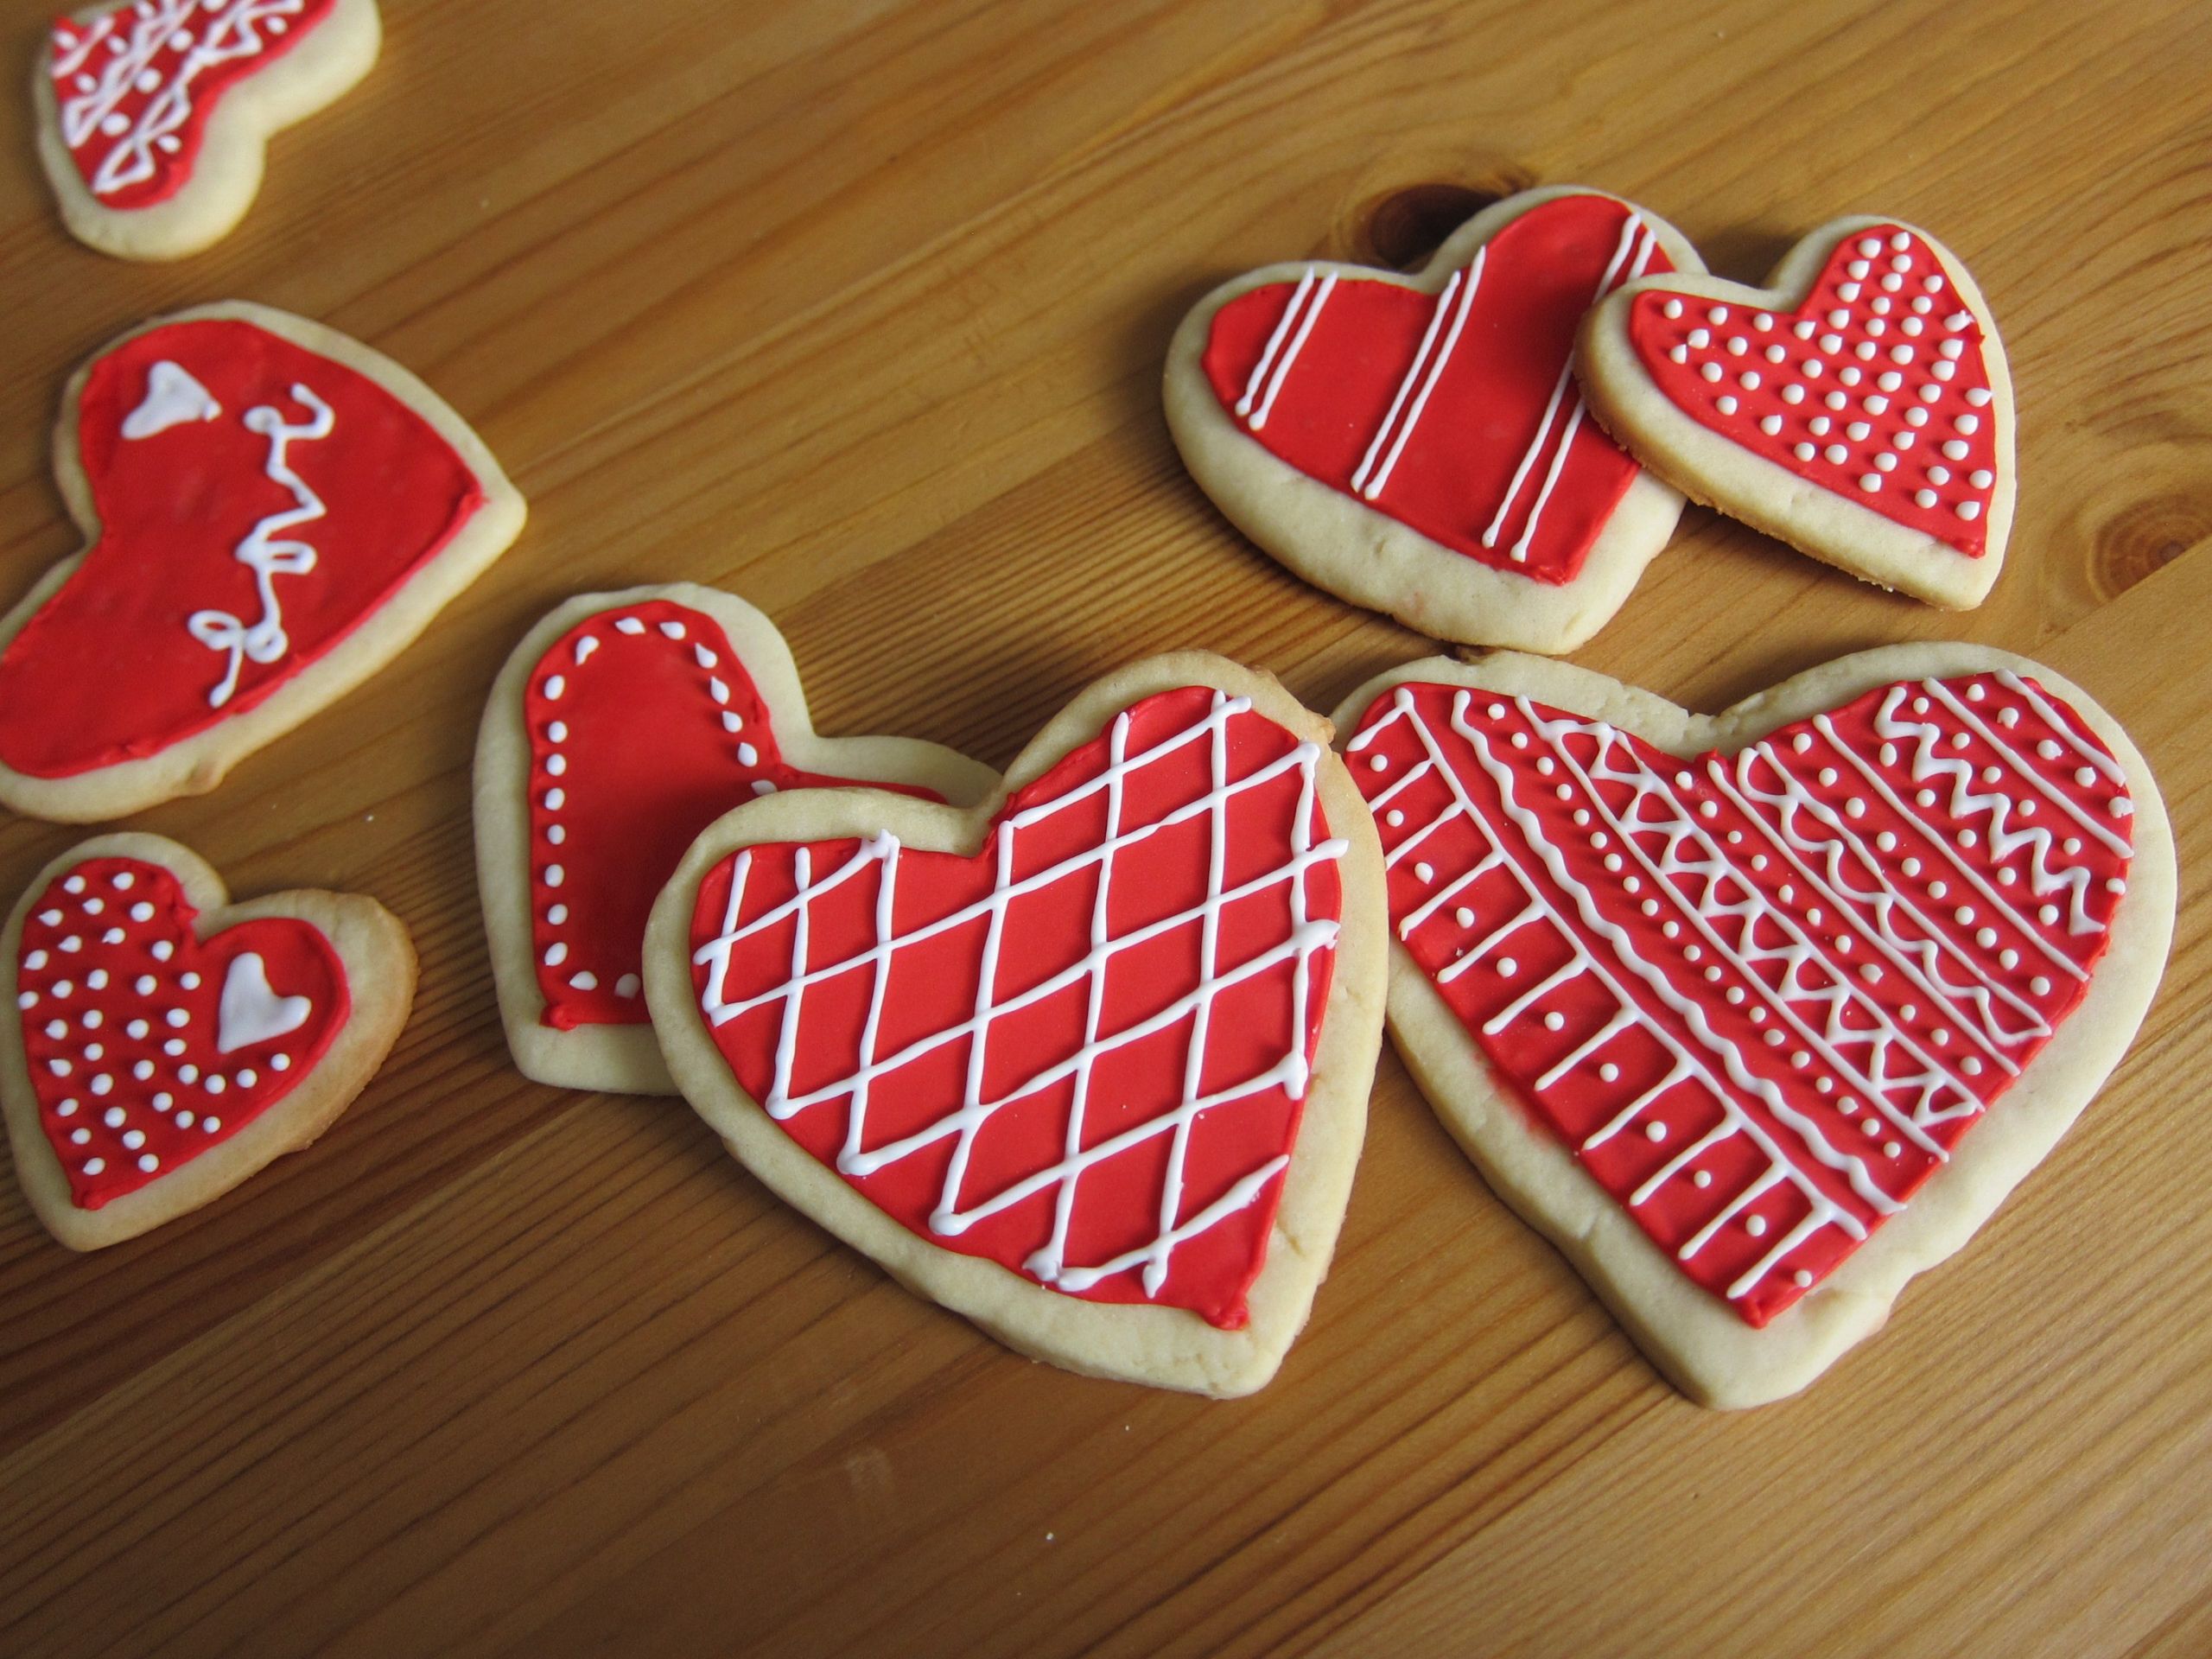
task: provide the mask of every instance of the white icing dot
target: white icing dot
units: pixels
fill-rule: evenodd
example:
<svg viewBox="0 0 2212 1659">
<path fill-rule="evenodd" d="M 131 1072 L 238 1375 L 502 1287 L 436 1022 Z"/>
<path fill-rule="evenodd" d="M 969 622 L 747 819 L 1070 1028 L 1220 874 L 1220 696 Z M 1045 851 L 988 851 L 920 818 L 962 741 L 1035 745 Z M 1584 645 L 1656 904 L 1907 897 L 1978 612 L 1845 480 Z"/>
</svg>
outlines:
<svg viewBox="0 0 2212 1659">
<path fill-rule="evenodd" d="M 543 878 L 546 887 L 556 888 L 563 885 L 565 879 L 565 872 L 562 865 L 555 864 L 547 867 L 543 872 Z"/>
<path fill-rule="evenodd" d="M 1647 1126 L 1645 1132 L 1648 1140 L 1656 1144 L 1663 1141 L 1667 1137 L 1668 1131 L 1666 1124 L 1662 1122 L 1655 1121 Z"/>
<path fill-rule="evenodd" d="M 221 1119 L 213 1116 L 202 1118 L 200 1126 L 205 1133 L 212 1135 L 219 1131 L 222 1126 Z"/>
<path fill-rule="evenodd" d="M 1738 399 L 1732 395 L 1724 395 L 1716 400 L 1716 408 L 1723 416 L 1732 416 L 1737 413 L 1739 406 Z"/>
<path fill-rule="evenodd" d="M 220 1095 L 228 1088 L 228 1079 L 218 1073 L 211 1073 L 206 1077 L 203 1087 L 210 1095 Z"/>
<path fill-rule="evenodd" d="M 1713 1178 L 1709 1171 L 1697 1170 L 1692 1177 L 1694 1185 L 1700 1188 L 1709 1187 Z"/>
<path fill-rule="evenodd" d="M 1669 299 L 1662 308 L 1664 316 L 1670 320 L 1678 320 L 1683 314 L 1683 307 L 1680 299 Z"/>
<path fill-rule="evenodd" d="M 272 1056 L 268 1062 L 273 1071 L 282 1072 L 289 1070 L 292 1064 L 291 1056 L 280 1052 Z"/>
<path fill-rule="evenodd" d="M 1957 516 L 1964 520 L 1972 521 L 1979 517 L 1981 510 L 1980 504 L 1975 501 L 1969 500 L 1960 503 L 1955 509 Z"/>
<path fill-rule="evenodd" d="M 1777 415 L 1770 414 L 1762 417 L 1759 423 L 1762 432 L 1769 436 L 1777 435 L 1783 429 L 1783 418 Z"/>
<path fill-rule="evenodd" d="M 1501 959 L 1498 963 L 1497 969 L 1499 976 L 1503 978 L 1513 978 L 1518 972 L 1518 964 L 1515 958 L 1508 957 Z"/>
<path fill-rule="evenodd" d="M 1719 362 L 1708 361 L 1702 365 L 1700 372 L 1703 378 L 1708 382 L 1719 382 L 1723 377 L 1724 372 Z"/>
<path fill-rule="evenodd" d="M 1611 1062 L 1605 1062 L 1599 1068 L 1599 1074 L 1601 1081 L 1610 1084 L 1618 1081 L 1620 1074 L 1618 1065 Z"/>
<path fill-rule="evenodd" d="M 550 968 L 558 966 L 567 959 L 568 947 L 564 942 L 556 942 L 546 950 L 543 958 L 544 965 Z"/>
<path fill-rule="evenodd" d="M 1755 1237 L 1764 1236 L 1768 1229 L 1768 1224 L 1764 1217 L 1755 1214 L 1747 1218 L 1745 1224 L 1746 1232 Z"/>
<path fill-rule="evenodd" d="M 1544 1014 L 1542 1022 L 1547 1029 L 1555 1032 L 1564 1027 L 1565 1021 L 1564 1015 L 1555 1010 Z"/>
</svg>

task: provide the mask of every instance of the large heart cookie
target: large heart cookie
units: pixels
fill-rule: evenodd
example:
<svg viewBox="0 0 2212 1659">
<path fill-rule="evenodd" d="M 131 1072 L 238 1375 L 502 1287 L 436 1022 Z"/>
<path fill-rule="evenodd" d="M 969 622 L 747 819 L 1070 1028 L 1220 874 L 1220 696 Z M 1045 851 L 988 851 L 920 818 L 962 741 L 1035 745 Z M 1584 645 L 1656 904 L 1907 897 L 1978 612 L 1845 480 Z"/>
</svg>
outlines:
<svg viewBox="0 0 2212 1659">
<path fill-rule="evenodd" d="M 232 906 L 217 874 L 187 849 L 154 836 L 118 834 L 89 840 L 48 867 L 25 893 L 0 940 L 0 976 L 18 1018 L 0 1024 L 0 1090 L 20 1182 L 39 1217 L 63 1243 L 84 1250 L 134 1236 L 229 1191 L 280 1154 L 310 1144 L 351 1102 L 395 1041 L 412 1001 L 416 959 L 404 927 L 377 903 L 355 896 L 296 891 Z"/>
<path fill-rule="evenodd" d="M 646 942 L 646 993 L 671 1071 L 694 1106 L 769 1186 L 913 1286 L 1023 1351 L 1081 1370 L 1227 1396 L 1262 1386 L 1302 1325 L 1333 1247 L 1357 1156 L 1380 1033 L 1382 880 L 1371 825 L 1319 722 L 1264 677 L 1195 652 L 1143 661 L 1090 688 L 1014 764 L 1005 796 L 968 812 L 876 792 L 789 792 L 738 808 L 701 836 L 656 905 Z"/>
<path fill-rule="evenodd" d="M 1269 267 L 1229 282 L 1193 308 L 1172 344 L 1164 390 L 1170 425 L 1192 475 L 1230 518 L 1281 562 L 1316 585 L 1446 639 L 1557 652 L 1580 644 L 1610 619 L 1673 530 L 1682 503 L 1675 491 L 1645 474 L 1588 416 L 1568 368 L 1577 328 L 1590 306 L 1624 283 L 1649 272 L 1703 270 L 1694 251 L 1669 225 L 1619 199 L 1585 189 L 1547 188 L 1508 198 L 1463 226 L 1417 276 L 1317 262 Z"/>
<path fill-rule="evenodd" d="M 329 329 L 262 307 L 226 303 L 151 323 L 105 349 L 72 379 L 56 442 L 56 471 L 65 498 L 91 545 L 53 569 L 0 623 L 0 800 L 21 812 L 70 822 L 108 818 L 215 785 L 233 764 L 341 695 L 397 652 L 518 534 L 525 508 L 487 450 L 453 411 L 406 371 Z"/>
<path fill-rule="evenodd" d="M 2175 901 L 2172 844 L 2154 783 L 2125 734 L 2082 694 L 2030 662 L 1977 646 L 1917 645 L 1841 658 L 1713 720 L 1566 665 L 1503 655 L 1470 668 L 1436 658 L 1391 672 L 1346 703 L 1347 759 L 1381 825 L 1396 940 L 1391 1028 L 1427 1093 L 1497 1190 L 1567 1250 L 1662 1368 L 1702 1400 L 1747 1405 L 1795 1391 L 1878 1325 L 1907 1279 L 1955 1251 L 2055 1142 L 2124 1052 L 2162 967 Z"/>
<path fill-rule="evenodd" d="M 170 259 L 196 252 L 223 237 L 244 217 L 259 188 L 267 137 L 334 101 L 365 75 L 378 54 L 382 33 L 375 0 L 112 0 L 54 24 L 43 71 L 35 78 L 39 147 L 45 170 L 71 231 L 90 246 L 124 258 Z"/>
<path fill-rule="evenodd" d="M 1895 221 L 1857 217 L 1831 222 L 1796 245 L 1760 289 L 1708 276 L 1652 278 L 1624 288 L 1585 322 L 1577 367 L 1593 411 L 1639 460 L 1688 494 L 1866 579 L 1953 609 L 1978 605 L 1998 576 L 2014 504 L 2012 395 L 2004 351 L 1985 301 L 1961 261 L 1924 232 Z"/>
<path fill-rule="evenodd" d="M 822 738 L 814 733 L 792 656 L 772 622 L 749 604 L 709 588 L 680 583 L 574 598 L 544 618 L 512 652 L 485 709 L 476 757 L 476 816 L 480 877 L 504 1020 L 516 1063 L 531 1077 L 565 1086 L 647 1093 L 676 1092 L 648 1025 L 640 976 L 643 936 L 652 901 L 699 832 L 735 804 L 778 790 L 868 784 L 971 806 L 997 786 L 993 771 L 938 745 L 900 737 Z"/>
</svg>

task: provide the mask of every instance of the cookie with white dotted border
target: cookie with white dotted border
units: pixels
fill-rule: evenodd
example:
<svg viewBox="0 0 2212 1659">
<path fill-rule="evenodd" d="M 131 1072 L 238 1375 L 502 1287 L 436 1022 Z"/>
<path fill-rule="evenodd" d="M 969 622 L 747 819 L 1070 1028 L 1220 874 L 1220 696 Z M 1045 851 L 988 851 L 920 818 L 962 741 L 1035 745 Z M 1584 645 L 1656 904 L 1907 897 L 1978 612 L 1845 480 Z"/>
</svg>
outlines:
<svg viewBox="0 0 2212 1659">
<path fill-rule="evenodd" d="M 20 1185 L 38 1217 L 64 1245 L 86 1251 L 134 1237 L 219 1197 L 285 1153 L 308 1147 L 346 1109 L 382 1063 L 407 1019 L 416 984 L 416 957 L 404 926 L 379 904 L 362 896 L 302 889 L 232 905 L 219 874 L 189 849 L 156 836 L 119 834 L 92 837 L 52 861 L 29 886 L 0 936 L 0 983 L 16 1015 L 0 1021 L 0 1096 Z"/>
<path fill-rule="evenodd" d="M 1711 717 L 1572 665 L 1500 652 L 1471 665 L 1434 658 L 1392 671 L 1355 692 L 1338 713 L 1348 761 L 1377 819 L 1390 880 L 1392 1037 L 1432 1105 L 1496 1191 L 1565 1253 L 1661 1370 L 1700 1402 L 1741 1408 L 1796 1392 L 1879 1327 L 1910 1280 L 1958 1251 L 2065 1134 L 2126 1050 L 2158 986 L 2172 929 L 2177 884 L 2172 834 L 2150 769 L 2119 724 L 2078 688 L 2030 660 L 1980 645 L 1890 646 L 1832 661 Z"/>
<path fill-rule="evenodd" d="M 201 251 L 226 236 L 246 214 L 260 187 L 268 137 L 339 99 L 368 73 L 381 50 L 381 23 L 375 0 L 117 0 L 57 22 L 35 73 L 33 87 L 40 157 L 68 228 L 85 245 L 118 257 L 149 261 L 177 259 Z"/>
<path fill-rule="evenodd" d="M 1791 249 L 1761 289 L 1710 276 L 1655 276 L 1625 285 L 1583 321 L 1575 366 L 1592 412 L 1634 455 L 1685 493 L 1860 578 L 1949 609 L 1973 608 L 1987 594 L 2001 569 L 2015 505 L 2013 394 L 2005 351 L 1986 301 L 1962 262 L 1927 232 L 1894 219 L 1853 216 L 1825 224 Z"/>
<path fill-rule="evenodd" d="M 746 601 L 702 585 L 679 583 L 574 597 L 542 619 L 509 657 L 484 710 L 476 755 L 475 806 L 480 880 L 503 1020 L 517 1066 L 533 1079 L 567 1087 L 646 1094 L 676 1093 L 649 1025 L 640 979 L 642 940 L 653 899 L 698 833 L 735 804 L 779 791 L 849 785 L 887 788 L 967 807 L 993 792 L 995 771 L 939 745 L 899 736 L 821 737 L 815 733 L 793 657 L 773 622 Z"/>
</svg>

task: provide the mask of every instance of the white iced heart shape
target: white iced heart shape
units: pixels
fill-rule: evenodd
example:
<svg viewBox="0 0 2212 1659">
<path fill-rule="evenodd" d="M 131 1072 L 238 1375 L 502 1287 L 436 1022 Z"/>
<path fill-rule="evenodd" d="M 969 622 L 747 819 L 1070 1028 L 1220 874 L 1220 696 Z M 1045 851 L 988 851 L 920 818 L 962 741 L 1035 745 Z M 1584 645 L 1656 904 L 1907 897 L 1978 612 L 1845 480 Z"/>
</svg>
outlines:
<svg viewBox="0 0 2212 1659">
<path fill-rule="evenodd" d="M 245 952 L 232 960 L 219 1003 L 218 1051 L 225 1054 L 289 1033 L 305 1022 L 311 1013 L 311 1001 L 304 995 L 278 995 L 269 982 L 263 958 L 256 952 Z"/>
</svg>

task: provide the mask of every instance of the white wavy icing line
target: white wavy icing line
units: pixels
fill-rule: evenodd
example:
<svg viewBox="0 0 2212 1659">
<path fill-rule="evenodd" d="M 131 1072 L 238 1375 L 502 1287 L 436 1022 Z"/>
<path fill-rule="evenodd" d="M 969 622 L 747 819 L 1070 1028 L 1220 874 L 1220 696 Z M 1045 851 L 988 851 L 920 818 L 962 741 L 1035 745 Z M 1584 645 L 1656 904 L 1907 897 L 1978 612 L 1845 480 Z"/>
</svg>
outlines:
<svg viewBox="0 0 2212 1659">
<path fill-rule="evenodd" d="M 234 551 L 234 557 L 252 570 L 263 614 L 250 627 L 227 611 L 205 610 L 191 614 L 186 625 L 194 639 L 212 649 L 230 653 L 226 673 L 207 697 L 211 708 L 223 708 L 234 694 L 245 660 L 266 665 L 278 660 L 291 648 L 272 578 L 307 574 L 315 567 L 317 550 L 306 542 L 276 539 L 285 532 L 327 516 L 325 503 L 288 464 L 288 450 L 294 440 L 318 441 L 329 435 L 334 426 L 334 410 L 308 386 L 296 383 L 290 390 L 293 398 L 310 410 L 306 423 L 289 423 L 273 406 L 260 405 L 247 411 L 242 423 L 270 442 L 266 475 L 292 493 L 296 505 L 260 519 Z"/>
<path fill-rule="evenodd" d="M 949 1237 L 1049 1187 L 1056 1195 L 1052 1235 L 1025 1265 L 1039 1281 L 1074 1293 L 1136 1268 L 1148 1296 L 1165 1285 L 1175 1247 L 1252 1205 L 1289 1164 L 1287 1153 L 1267 1159 L 1196 1214 L 1183 1215 L 1183 1159 L 1195 1121 L 1206 1111 L 1279 1089 L 1301 1099 L 1309 1081 L 1305 1046 L 1313 957 L 1334 948 L 1339 924 L 1306 914 L 1306 874 L 1348 850 L 1342 838 L 1313 842 L 1319 746 L 1306 742 L 1239 780 L 1227 778 L 1230 722 L 1251 712 L 1249 699 L 1217 693 L 1204 719 L 1129 756 L 1129 714 L 1118 715 L 1109 734 L 1109 764 L 1098 777 L 1004 818 L 994 834 L 996 879 L 989 896 L 901 934 L 893 914 L 901 844 L 887 833 L 867 839 L 837 868 L 817 880 L 806 848 L 794 855 L 798 894 L 742 921 L 751 850 L 738 855 L 721 931 L 693 956 L 709 969 L 700 1006 L 714 1026 L 771 1003 L 782 1004 L 773 1078 L 762 1108 L 780 1122 L 827 1101 L 850 1099 L 838 1170 L 861 1178 L 951 1137 L 956 1142 L 929 1227 Z M 987 927 L 973 1014 L 883 1057 L 876 1052 L 891 970 L 899 950 L 982 919 Z M 1096 1264 L 1070 1264 L 1065 1258 L 1080 1179 L 1086 1171 L 1165 1134 L 1173 1138 L 1152 1239 Z M 1083 959 L 1012 998 L 997 1000 L 997 956 L 1012 900 L 1078 876 L 1097 866 L 1090 950 Z M 1118 936 L 1111 934 L 1107 894 L 1117 855 L 1170 827 L 1203 817 L 1209 830 L 1208 892 L 1200 903 Z M 1102 1055 L 1188 1020 L 1192 1032 L 1180 1096 L 1174 1107 L 1094 1145 L 1082 1145 L 1092 1070 Z M 1222 992 L 1287 963 L 1293 969 L 1289 1047 L 1259 1072 L 1210 1092 L 1199 1092 L 1214 1001 Z M 1073 1085 L 1062 1159 L 963 1207 L 960 1198 L 975 1141 L 999 1109 L 1066 1079 Z M 858 1067 L 835 1081 L 795 1096 L 790 1089 L 808 988 L 861 970 L 871 976 Z M 1087 999 L 1083 1045 L 989 1099 L 984 1094 L 989 1039 L 995 1022 L 1080 984 Z M 961 1104 L 926 1126 L 873 1149 L 865 1146 L 868 1099 L 878 1079 L 963 1039 L 970 1043 Z M 1196 926 L 1201 970 L 1194 988 L 1144 1019 L 1101 1036 L 1108 971 L 1118 956 L 1150 940 Z M 1287 861 L 1263 874 L 1226 887 L 1230 803 L 1293 772 L 1300 779 Z M 871 868 L 880 870 L 873 945 L 824 967 L 808 968 L 810 902 Z M 1137 772 L 1200 740 L 1209 743 L 1211 783 L 1204 794 L 1146 824 L 1123 825 L 1124 783 Z M 1014 875 L 1016 835 L 1103 792 L 1106 797 L 1107 828 L 1096 843 L 1024 877 Z M 1228 906 L 1287 885 L 1291 925 L 1283 942 L 1225 970 L 1216 957 L 1220 918 Z M 742 943 L 788 918 L 795 924 L 789 975 L 771 990 L 733 1001 L 723 990 L 732 955 Z"/>
<path fill-rule="evenodd" d="M 122 8 L 100 16 L 73 38 L 56 29 L 54 73 L 57 83 L 79 79 L 79 92 L 60 105 L 60 123 L 66 144 L 75 153 L 102 135 L 118 137 L 89 181 L 94 194 L 109 195 L 152 177 L 158 164 L 155 151 L 175 149 L 175 134 L 191 117 L 191 84 L 210 67 L 263 53 L 268 44 L 256 26 L 268 22 L 271 35 L 283 32 L 283 20 L 301 13 L 306 0 L 236 0 L 188 47 L 175 73 L 123 134 L 107 131 L 125 99 L 143 89 L 142 78 L 159 73 L 151 66 L 181 37 L 190 39 L 188 26 L 202 14 L 200 0 L 138 0 L 128 37 L 116 33 Z M 102 42 L 111 42 L 111 56 L 89 88 L 80 86 L 92 53 Z"/>
</svg>

